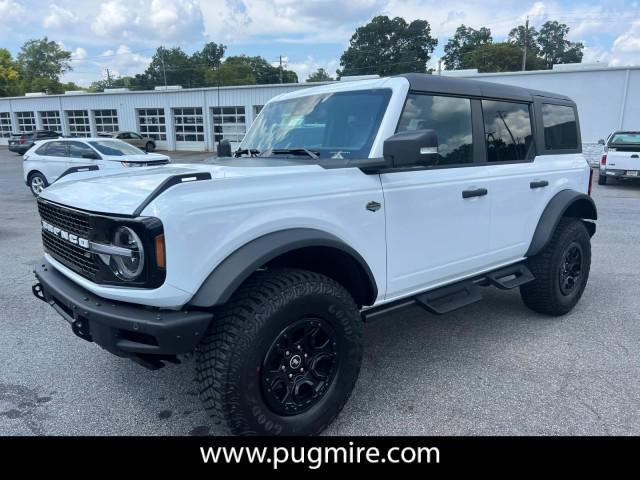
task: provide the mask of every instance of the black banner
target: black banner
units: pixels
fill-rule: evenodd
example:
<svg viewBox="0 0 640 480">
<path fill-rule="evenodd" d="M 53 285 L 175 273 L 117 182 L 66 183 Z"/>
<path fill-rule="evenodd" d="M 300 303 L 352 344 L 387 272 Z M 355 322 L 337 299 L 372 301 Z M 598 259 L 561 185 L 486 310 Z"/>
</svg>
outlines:
<svg viewBox="0 0 640 480">
<path fill-rule="evenodd" d="M 213 473 L 250 471 L 257 472 L 324 472 L 347 471 L 389 473 L 398 471 L 447 472 L 459 471 L 529 473 L 565 466 L 574 470 L 588 468 L 633 465 L 640 442 L 637 438 L 565 437 L 339 437 L 299 438 L 162 437 L 0 437 L 0 459 L 4 472 L 18 471 L 24 474 L 35 471 L 78 473 L 83 470 L 97 474 L 119 472 L 124 474 L 179 471 L 184 472 L 196 471 Z"/>
</svg>

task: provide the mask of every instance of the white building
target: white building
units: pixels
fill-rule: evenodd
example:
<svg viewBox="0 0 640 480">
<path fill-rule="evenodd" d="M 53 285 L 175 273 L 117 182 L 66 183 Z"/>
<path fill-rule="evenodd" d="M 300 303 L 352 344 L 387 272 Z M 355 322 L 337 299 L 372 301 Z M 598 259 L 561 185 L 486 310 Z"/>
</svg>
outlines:
<svg viewBox="0 0 640 480">
<path fill-rule="evenodd" d="M 219 139 L 228 139 L 236 146 L 263 105 L 270 99 L 279 94 L 316 85 L 312 83 L 303 83 L 192 89 L 174 89 L 134 92 L 118 89 L 103 93 L 68 92 L 62 95 L 28 94 L 24 97 L 0 98 L 0 144 L 6 144 L 10 133 L 38 129 L 49 129 L 58 131 L 65 135 L 94 136 L 102 132 L 121 130 L 131 130 L 155 138 L 159 149 L 176 150 L 214 150 Z M 598 65 L 558 65 L 552 70 L 504 73 L 479 74 L 475 71 L 442 72 L 444 74 L 502 83 L 565 94 L 575 100 L 579 110 L 583 143 L 594 143 L 616 129 L 640 130 L 640 67 L 609 68 Z"/>
</svg>

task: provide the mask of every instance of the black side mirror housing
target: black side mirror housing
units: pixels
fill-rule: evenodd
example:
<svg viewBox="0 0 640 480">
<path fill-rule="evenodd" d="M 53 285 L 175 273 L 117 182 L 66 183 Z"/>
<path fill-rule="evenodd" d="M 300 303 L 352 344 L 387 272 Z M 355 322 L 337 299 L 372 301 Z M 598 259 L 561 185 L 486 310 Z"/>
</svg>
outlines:
<svg viewBox="0 0 640 480">
<path fill-rule="evenodd" d="M 96 160 L 98 159 L 98 156 L 94 153 L 86 153 L 82 155 L 82 158 Z"/>
<path fill-rule="evenodd" d="M 217 148 L 217 155 L 219 158 L 224 157 L 231 157 L 232 155 L 231 142 L 230 144 L 229 140 L 223 139 L 218 143 Z"/>
<path fill-rule="evenodd" d="M 390 137 L 384 142 L 383 149 L 383 156 L 390 167 L 397 168 L 419 166 L 430 166 L 437 165 L 439 157 L 438 152 L 438 143 L 436 131 L 430 130 L 420 130 L 401 132 Z"/>
<path fill-rule="evenodd" d="M 600 139 L 599 141 L 598 139 L 598 144 L 602 145 L 606 144 L 605 143 L 604 139 Z"/>
</svg>

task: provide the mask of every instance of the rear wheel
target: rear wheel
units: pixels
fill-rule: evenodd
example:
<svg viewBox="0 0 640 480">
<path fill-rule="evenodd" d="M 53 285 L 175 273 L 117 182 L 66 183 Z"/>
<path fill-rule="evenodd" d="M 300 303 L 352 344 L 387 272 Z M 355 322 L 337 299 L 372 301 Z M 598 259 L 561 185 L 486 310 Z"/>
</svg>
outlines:
<svg viewBox="0 0 640 480">
<path fill-rule="evenodd" d="M 320 433 L 333 421 L 349 398 L 359 372 L 362 354 L 361 338 L 362 323 L 358 309 L 348 292 L 340 285 L 328 277 L 303 270 L 278 269 L 257 273 L 219 310 L 208 332 L 196 351 L 197 376 L 204 405 L 213 418 L 234 434 L 283 435 L 306 435 Z"/>
<path fill-rule="evenodd" d="M 528 259 L 527 263 L 534 276 L 535 280 L 520 287 L 521 296 L 525 304 L 534 311 L 548 315 L 557 316 L 568 313 L 577 303 L 581 297 L 586 286 L 590 269 L 591 254 L 590 237 L 585 226 L 580 220 L 572 218 L 563 218 L 559 223 L 549 243 L 541 253 Z"/>
<path fill-rule="evenodd" d="M 148 142 L 145 147 L 146 152 L 153 152 L 155 149 L 155 144 L 154 146 L 153 142 Z"/>
<path fill-rule="evenodd" d="M 29 177 L 29 184 L 31 191 L 34 196 L 39 196 L 44 189 L 49 185 L 45 177 L 40 173 L 32 173 Z"/>
<path fill-rule="evenodd" d="M 598 177 L 598 184 L 601 185 L 606 185 L 607 183 L 607 179 L 606 175 L 604 175 L 600 174 Z"/>
</svg>

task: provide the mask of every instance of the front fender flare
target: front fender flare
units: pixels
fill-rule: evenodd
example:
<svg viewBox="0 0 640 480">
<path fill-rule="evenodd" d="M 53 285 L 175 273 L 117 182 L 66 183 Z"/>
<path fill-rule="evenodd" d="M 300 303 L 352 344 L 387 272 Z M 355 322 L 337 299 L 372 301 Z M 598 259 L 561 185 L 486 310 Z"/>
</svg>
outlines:
<svg viewBox="0 0 640 480">
<path fill-rule="evenodd" d="M 534 256 L 544 249 L 550 240 L 561 218 L 566 216 L 586 220 L 597 220 L 597 211 L 595 203 L 591 197 L 583 193 L 578 192 L 574 190 L 567 189 L 559 192 L 551 199 L 545 208 L 540 218 L 531 242 L 525 256 L 528 257 Z M 595 233 L 595 223 L 591 222 L 585 222 L 591 236 Z"/>
<path fill-rule="evenodd" d="M 305 228 L 298 228 L 278 231 L 263 236 L 253 240 L 236 250 L 218 265 L 209 275 L 192 298 L 188 305 L 199 307 L 210 307 L 226 303 L 241 284 L 260 267 L 286 253 L 305 247 L 328 247 L 340 250 L 349 255 L 358 263 L 363 270 L 368 280 L 371 303 L 376 299 L 378 293 L 375 278 L 367 263 L 358 252 L 336 236 L 323 231 Z"/>
</svg>

